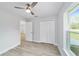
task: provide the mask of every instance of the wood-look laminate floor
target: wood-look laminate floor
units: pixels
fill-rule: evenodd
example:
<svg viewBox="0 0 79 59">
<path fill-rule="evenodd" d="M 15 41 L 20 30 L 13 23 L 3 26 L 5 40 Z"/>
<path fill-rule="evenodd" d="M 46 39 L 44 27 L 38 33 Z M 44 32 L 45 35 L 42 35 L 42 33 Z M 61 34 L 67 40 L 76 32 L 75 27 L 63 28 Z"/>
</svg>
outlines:
<svg viewBox="0 0 79 59">
<path fill-rule="evenodd" d="M 51 44 L 43 43 L 37 43 L 33 42 L 23 41 L 23 45 L 22 45 L 10 50 L 7 52 L 1 55 L 2 56 L 60 56 L 60 54 L 56 46 Z"/>
</svg>

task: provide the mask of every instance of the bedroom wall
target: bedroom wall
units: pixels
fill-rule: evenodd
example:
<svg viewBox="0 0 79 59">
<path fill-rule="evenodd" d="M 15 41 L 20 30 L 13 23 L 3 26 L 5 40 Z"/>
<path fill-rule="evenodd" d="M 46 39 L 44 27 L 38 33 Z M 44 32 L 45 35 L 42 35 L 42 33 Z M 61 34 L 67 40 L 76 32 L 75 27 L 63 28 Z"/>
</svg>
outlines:
<svg viewBox="0 0 79 59">
<path fill-rule="evenodd" d="M 21 18 L 17 17 L 16 15 L 12 15 L 11 13 L 6 12 L 2 10 L 0 10 L 0 54 L 1 54 L 9 50 L 10 49 L 15 47 L 20 44 L 20 39 L 19 30 L 19 26 Z"/>
<path fill-rule="evenodd" d="M 67 9 L 72 3 L 70 2 L 68 3 L 64 3 L 64 4 L 60 11 L 58 15 L 58 18 L 56 22 L 57 24 L 57 31 L 56 35 L 57 33 L 57 38 L 56 38 L 58 46 L 59 49 L 62 55 L 69 55 L 67 54 L 66 53 L 63 48 L 64 45 L 62 44 L 64 44 L 63 41 L 65 38 L 64 37 L 63 26 L 63 22 L 64 18 L 63 20 L 64 13 Z"/>
</svg>

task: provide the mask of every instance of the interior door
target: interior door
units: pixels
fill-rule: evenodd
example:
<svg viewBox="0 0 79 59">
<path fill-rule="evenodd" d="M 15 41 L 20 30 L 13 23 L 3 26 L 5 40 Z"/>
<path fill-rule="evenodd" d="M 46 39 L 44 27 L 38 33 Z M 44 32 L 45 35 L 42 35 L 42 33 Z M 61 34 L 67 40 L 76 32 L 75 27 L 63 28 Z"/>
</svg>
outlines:
<svg viewBox="0 0 79 59">
<path fill-rule="evenodd" d="M 32 22 L 27 22 L 26 25 L 26 40 L 28 41 L 32 41 Z"/>
<path fill-rule="evenodd" d="M 48 38 L 49 36 L 48 41 L 50 43 L 56 44 L 55 39 L 55 21 L 48 21 L 49 28 L 48 32 L 49 32 Z"/>
<path fill-rule="evenodd" d="M 47 42 L 48 36 L 48 22 L 40 22 L 40 41 L 43 42 Z"/>
<path fill-rule="evenodd" d="M 44 21 L 40 22 L 40 41 L 42 42 L 55 44 L 55 21 Z"/>
</svg>

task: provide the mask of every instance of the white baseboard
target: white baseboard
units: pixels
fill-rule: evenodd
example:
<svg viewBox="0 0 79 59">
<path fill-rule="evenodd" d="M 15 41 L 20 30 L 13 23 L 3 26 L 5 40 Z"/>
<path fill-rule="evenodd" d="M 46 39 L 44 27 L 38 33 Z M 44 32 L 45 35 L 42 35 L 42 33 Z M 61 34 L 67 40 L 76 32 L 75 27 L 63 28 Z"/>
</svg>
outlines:
<svg viewBox="0 0 79 59">
<path fill-rule="evenodd" d="M 65 49 L 63 49 L 58 46 L 58 48 L 60 52 L 61 56 L 67 56 L 67 55 L 64 50 Z"/>
<path fill-rule="evenodd" d="M 70 50 L 65 49 L 64 48 L 64 52 L 68 55 L 66 56 L 77 56 L 69 49 Z"/>
<path fill-rule="evenodd" d="M 57 44 L 55 43 L 45 42 L 33 40 L 32 42 L 43 43 L 47 43 L 52 44 L 57 46 Z M 30 41 L 30 40 L 29 39 L 29 41 Z"/>
<path fill-rule="evenodd" d="M 33 41 L 33 42 L 42 43 L 40 41 L 34 40 Z"/>
<path fill-rule="evenodd" d="M 0 55 L 8 51 L 9 50 L 14 48 L 18 46 L 19 45 L 21 44 L 19 43 L 17 43 L 17 44 L 10 47 L 0 52 Z"/>
<path fill-rule="evenodd" d="M 31 40 L 33 41 L 29 40 L 25 40 L 28 41 L 40 43 L 40 41 Z"/>
<path fill-rule="evenodd" d="M 72 51 L 68 50 L 58 47 L 59 50 L 62 56 L 76 56 Z"/>
<path fill-rule="evenodd" d="M 47 43 L 52 44 L 57 46 L 57 44 L 52 42 L 48 42 L 40 41 L 35 41 L 33 42 L 43 43 Z"/>
</svg>

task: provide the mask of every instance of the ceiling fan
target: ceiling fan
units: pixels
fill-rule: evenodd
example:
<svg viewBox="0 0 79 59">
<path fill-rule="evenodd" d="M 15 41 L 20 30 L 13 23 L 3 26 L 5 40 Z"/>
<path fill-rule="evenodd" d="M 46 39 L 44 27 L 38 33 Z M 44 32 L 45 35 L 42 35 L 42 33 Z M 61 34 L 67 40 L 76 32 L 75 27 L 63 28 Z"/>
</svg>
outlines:
<svg viewBox="0 0 79 59">
<path fill-rule="evenodd" d="M 32 8 L 35 7 L 38 2 L 34 2 L 31 4 L 27 3 L 27 5 L 26 3 L 24 7 L 20 7 L 16 6 L 13 8 L 22 9 L 26 9 L 24 10 L 28 13 L 31 13 L 33 15 L 35 15 L 34 12 L 32 12 Z"/>
</svg>

